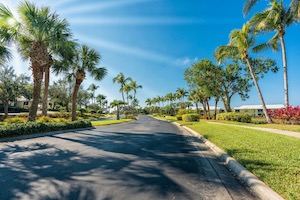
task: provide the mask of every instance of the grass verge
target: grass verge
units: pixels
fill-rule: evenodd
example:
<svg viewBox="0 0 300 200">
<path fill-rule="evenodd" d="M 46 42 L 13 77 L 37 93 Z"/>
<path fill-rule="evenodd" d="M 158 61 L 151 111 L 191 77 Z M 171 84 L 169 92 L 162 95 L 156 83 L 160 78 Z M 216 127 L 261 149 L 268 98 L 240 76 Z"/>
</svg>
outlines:
<svg viewBox="0 0 300 200">
<path fill-rule="evenodd" d="M 295 125 L 279 124 L 258 124 L 244 123 L 229 121 L 210 120 L 211 122 L 215 122 L 229 124 L 239 125 L 255 127 L 268 128 L 283 130 L 298 132 L 300 132 L 300 125 Z"/>
<path fill-rule="evenodd" d="M 173 121 L 171 122 L 177 121 L 176 117 L 172 116 L 166 116 L 164 117 L 156 116 L 154 117 L 159 119 Z"/>
<path fill-rule="evenodd" d="M 206 138 L 226 152 L 259 178 L 280 194 L 286 199 L 300 199 L 300 153 L 299 149 L 300 145 L 300 139 L 256 130 L 248 129 L 242 129 L 238 127 L 218 125 L 201 122 L 194 123 L 189 122 L 186 126 L 198 132 Z"/>
<path fill-rule="evenodd" d="M 94 121 L 90 122 L 92 123 L 92 126 L 102 126 L 116 124 L 127 122 L 133 121 L 133 119 L 122 119 L 118 120 L 110 120 L 98 121 Z"/>
</svg>

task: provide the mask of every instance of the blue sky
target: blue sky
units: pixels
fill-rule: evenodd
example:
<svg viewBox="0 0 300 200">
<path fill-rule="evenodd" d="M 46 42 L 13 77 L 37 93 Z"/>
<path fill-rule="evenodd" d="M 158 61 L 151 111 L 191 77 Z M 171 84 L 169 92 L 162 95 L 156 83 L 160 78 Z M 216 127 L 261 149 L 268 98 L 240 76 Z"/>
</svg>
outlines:
<svg viewBox="0 0 300 200">
<path fill-rule="evenodd" d="M 131 77 L 144 87 L 138 91 L 137 96 L 142 107 L 146 98 L 150 98 L 176 91 L 177 87 L 187 87 L 183 74 L 185 69 L 196 61 L 206 58 L 214 61 L 213 54 L 217 47 L 228 43 L 229 34 L 232 29 L 240 28 L 248 20 L 252 13 L 245 19 L 242 14 L 243 0 L 224 1 L 216 0 L 207 1 L 201 0 L 87 0 L 83 1 L 77 0 L 40 0 L 35 2 L 39 5 L 50 6 L 52 11 L 56 11 L 62 18 L 66 18 L 70 23 L 75 38 L 81 43 L 85 43 L 98 50 L 102 54 L 101 65 L 108 69 L 108 75 L 100 82 L 87 78 L 83 83 L 86 89 L 92 82 L 101 87 L 95 92 L 106 95 L 109 101 L 122 98 L 119 92 L 119 85 L 113 84 L 112 80 L 118 73 L 122 72 L 127 76 Z M 286 39 L 289 73 L 290 104 L 295 105 L 300 105 L 300 95 L 299 91 L 300 81 L 299 77 L 300 71 L 300 42 L 299 37 L 300 29 L 299 25 L 294 25 L 286 30 Z M 275 59 L 280 69 L 277 74 L 268 74 L 259 81 L 265 100 L 267 104 L 284 104 L 283 87 L 283 73 L 280 53 L 262 52 L 261 55 Z M 232 100 L 232 107 L 248 104 L 261 104 L 254 86 L 250 93 L 250 98 L 242 102 L 238 96 L 234 96 Z M 28 62 L 21 62 L 16 53 L 12 64 L 18 73 L 31 73 L 28 69 Z M 5 4 L 13 10 L 17 7 L 17 0 L 0 0 L 0 2 Z M 264 9 L 266 2 L 262 2 L 255 7 L 253 12 Z M 52 76 L 53 81 L 59 78 Z"/>
</svg>

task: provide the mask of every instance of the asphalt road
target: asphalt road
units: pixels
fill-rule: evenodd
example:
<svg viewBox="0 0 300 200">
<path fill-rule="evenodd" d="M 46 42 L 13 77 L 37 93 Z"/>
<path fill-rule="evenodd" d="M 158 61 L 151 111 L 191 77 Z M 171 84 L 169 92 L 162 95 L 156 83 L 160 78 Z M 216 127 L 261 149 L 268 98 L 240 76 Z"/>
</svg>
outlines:
<svg viewBox="0 0 300 200">
<path fill-rule="evenodd" d="M 186 135 L 175 126 L 167 122 L 159 121 L 142 115 L 139 120 L 125 124 L 100 127 L 96 129 L 50 135 L 34 138 L 0 143 L 0 199 L 26 199 L 30 200 L 41 199 L 46 200 L 63 199 L 74 200 L 78 199 L 91 200 L 97 199 L 106 200 L 118 199 L 131 200 L 198 199 L 220 199 L 224 200 L 231 199 L 255 199 L 230 173 L 216 158 L 212 152 L 202 143 L 191 136 Z"/>
</svg>

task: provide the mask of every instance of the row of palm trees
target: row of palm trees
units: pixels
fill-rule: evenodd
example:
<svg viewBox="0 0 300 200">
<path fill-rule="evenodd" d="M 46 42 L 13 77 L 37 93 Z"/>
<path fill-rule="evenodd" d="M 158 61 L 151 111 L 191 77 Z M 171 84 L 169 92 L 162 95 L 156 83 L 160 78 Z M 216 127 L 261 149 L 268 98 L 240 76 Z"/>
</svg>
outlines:
<svg viewBox="0 0 300 200">
<path fill-rule="evenodd" d="M 74 89 L 72 97 L 72 121 L 76 120 L 76 100 L 80 86 L 88 73 L 97 80 L 102 80 L 107 73 L 106 67 L 97 67 L 101 57 L 99 53 L 95 50 L 86 45 L 80 45 L 76 43 L 74 39 L 68 23 L 66 19 L 60 19 L 59 14 L 50 12 L 50 7 L 38 7 L 33 3 L 25 2 L 19 4 L 17 12 L 20 18 L 16 18 L 8 7 L 0 3 L 0 37 L 1 41 L 0 46 L 0 56 L 1 60 L 0 64 L 8 61 L 12 56 L 8 47 L 12 42 L 18 46 L 18 50 L 22 57 L 30 60 L 33 79 L 33 101 L 29 112 L 28 121 L 35 121 L 41 90 L 42 82 L 44 78 L 43 115 L 47 115 L 48 104 L 47 100 L 51 69 L 56 74 L 65 73 L 67 78 L 74 81 Z"/>
<path fill-rule="evenodd" d="M 229 58 L 239 59 L 247 64 L 251 76 L 258 93 L 263 109 L 265 115 L 268 123 L 272 123 L 272 120 L 268 114 L 263 96 L 257 81 L 252 63 L 253 56 L 249 54 L 252 52 L 256 53 L 268 49 L 278 50 L 280 48 L 278 44 L 280 41 L 284 75 L 284 87 L 285 107 L 289 106 L 288 83 L 286 49 L 284 37 L 286 28 L 291 25 L 299 22 L 300 16 L 299 11 L 300 0 L 292 0 L 288 7 L 284 6 L 283 0 L 269 0 L 269 7 L 253 16 L 250 21 L 244 24 L 241 30 L 233 30 L 230 34 L 230 39 L 228 45 L 218 47 L 215 53 L 215 57 L 219 63 Z M 275 35 L 266 42 L 256 46 L 256 37 L 260 34 L 267 33 L 275 31 Z M 249 14 L 254 5 L 260 1 L 257 0 L 246 0 L 243 10 L 245 15 Z"/>
<path fill-rule="evenodd" d="M 135 108 L 138 103 L 138 101 L 136 98 L 136 94 L 138 89 L 142 89 L 142 85 L 140 85 L 130 77 L 127 77 L 127 79 L 123 73 L 119 73 L 116 77 L 113 78 L 113 83 L 117 83 L 120 84 L 120 90 L 119 90 L 122 95 L 122 99 L 124 103 L 125 101 L 124 92 L 126 95 L 126 101 L 128 106 L 131 105 L 132 105 L 133 109 Z M 133 91 L 133 95 L 128 94 Z M 131 102 L 128 101 L 131 100 Z"/>
<path fill-rule="evenodd" d="M 151 98 L 147 98 L 145 101 L 146 105 L 149 107 L 156 107 L 161 108 L 165 107 L 165 104 L 163 103 L 167 102 L 167 106 L 169 107 L 169 112 L 171 112 L 171 110 L 175 111 L 177 109 L 177 104 L 179 108 L 184 108 L 192 106 L 190 102 L 185 102 L 185 97 L 188 97 L 189 94 L 187 90 L 183 88 L 177 88 L 176 92 L 174 93 L 169 93 L 164 96 L 159 96 Z M 168 113 L 170 114 L 174 114 L 176 113 Z"/>
</svg>

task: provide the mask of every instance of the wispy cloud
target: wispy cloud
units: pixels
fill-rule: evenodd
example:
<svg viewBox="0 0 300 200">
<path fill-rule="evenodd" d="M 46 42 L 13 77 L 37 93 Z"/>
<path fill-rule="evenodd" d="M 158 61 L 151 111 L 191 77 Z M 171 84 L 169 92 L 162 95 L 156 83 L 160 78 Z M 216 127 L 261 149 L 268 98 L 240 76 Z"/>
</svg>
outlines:
<svg viewBox="0 0 300 200">
<path fill-rule="evenodd" d="M 178 65 L 187 66 L 192 64 L 198 61 L 199 60 L 198 57 L 191 58 L 189 57 L 182 57 L 184 58 L 179 58 L 174 62 Z"/>
<path fill-rule="evenodd" d="M 115 1 L 110 1 L 94 3 L 90 3 L 85 5 L 83 4 L 80 5 L 76 4 L 74 6 L 64 10 L 63 14 L 76 14 L 89 12 L 94 11 L 99 11 L 104 10 L 110 8 L 120 7 L 125 6 L 132 4 L 141 3 L 153 2 L 153 0 L 113 0 Z"/>
<path fill-rule="evenodd" d="M 189 18 L 167 17 L 169 18 L 148 17 L 136 17 L 110 18 L 106 17 L 96 18 L 88 18 L 84 17 L 86 18 L 74 18 L 70 19 L 70 23 L 74 25 L 94 26 L 97 25 L 149 25 L 181 25 L 196 24 L 202 22 L 197 19 Z"/>
<path fill-rule="evenodd" d="M 77 38 L 84 42 L 95 45 L 100 48 L 104 48 L 108 49 L 113 50 L 120 53 L 132 55 L 143 58 L 149 60 L 165 63 L 170 63 L 174 60 L 173 59 L 165 55 L 149 51 L 136 47 L 132 46 L 128 46 L 105 40 L 97 38 L 93 38 L 86 36 L 76 34 Z"/>
</svg>

